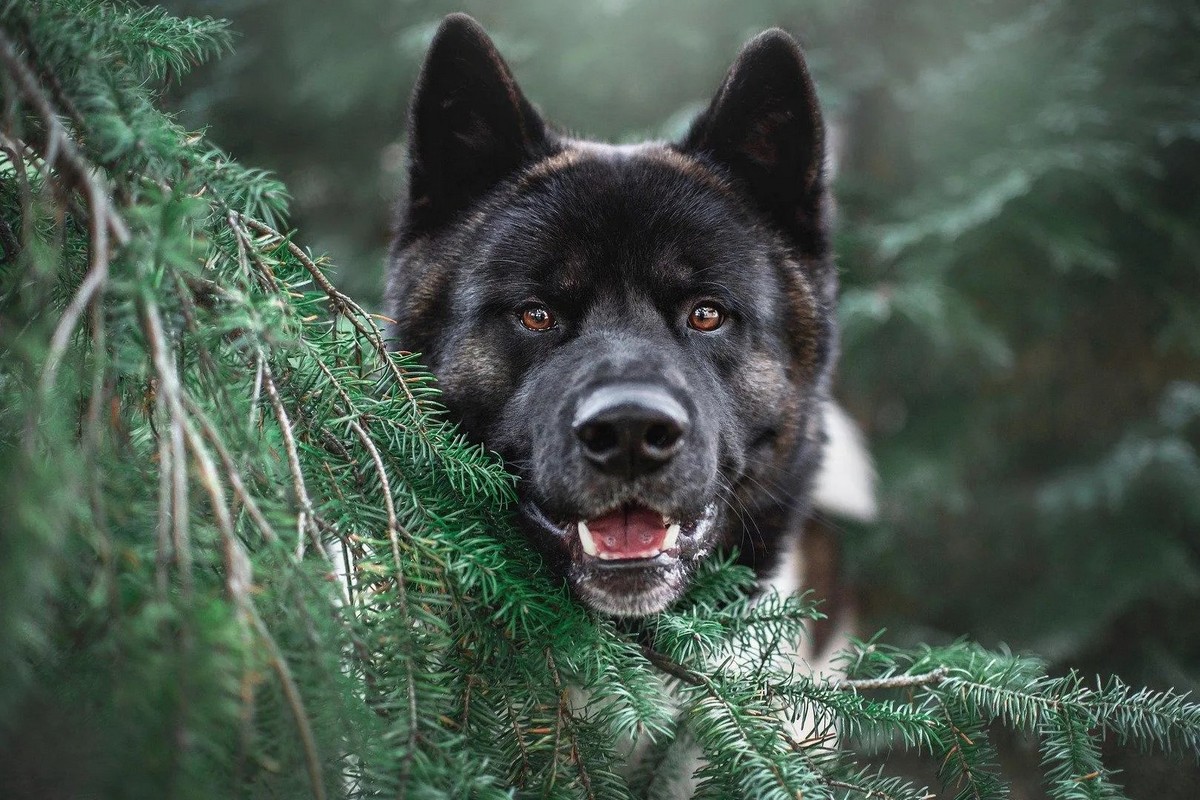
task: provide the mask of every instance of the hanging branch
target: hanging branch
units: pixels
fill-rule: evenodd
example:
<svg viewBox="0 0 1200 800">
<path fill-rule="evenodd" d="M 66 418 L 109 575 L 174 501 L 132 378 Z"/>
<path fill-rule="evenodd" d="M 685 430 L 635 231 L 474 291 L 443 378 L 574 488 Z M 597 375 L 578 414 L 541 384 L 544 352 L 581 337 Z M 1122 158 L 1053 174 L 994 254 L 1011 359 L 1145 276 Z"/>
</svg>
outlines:
<svg viewBox="0 0 1200 800">
<path fill-rule="evenodd" d="M 297 519 L 297 534 L 296 559 L 304 558 L 304 545 L 306 531 L 312 538 L 314 546 L 320 552 L 321 545 L 315 519 L 315 511 L 308 491 L 299 457 L 292 423 L 282 401 L 266 358 L 260 353 L 263 378 L 269 399 L 283 437 L 287 456 L 287 462 L 292 477 L 293 487 L 300 509 Z"/>
<path fill-rule="evenodd" d="M 86 198 L 89 210 L 89 232 L 91 260 L 87 274 L 79 286 L 54 331 L 42 376 L 41 388 L 43 396 L 47 396 L 53 388 L 58 369 L 71 337 L 85 312 L 107 282 L 110 256 L 108 236 L 112 235 L 119 247 L 128 244 L 130 232 L 113 209 L 108 195 L 93 177 L 89 168 L 72 140 L 63 127 L 35 76 L 18 55 L 12 41 L 0 29 L 0 59 L 22 95 L 38 114 L 46 129 L 43 145 L 39 152 L 44 161 L 48 179 L 54 176 Z M 4 130 L 5 136 L 14 140 L 14 131 Z"/>
</svg>

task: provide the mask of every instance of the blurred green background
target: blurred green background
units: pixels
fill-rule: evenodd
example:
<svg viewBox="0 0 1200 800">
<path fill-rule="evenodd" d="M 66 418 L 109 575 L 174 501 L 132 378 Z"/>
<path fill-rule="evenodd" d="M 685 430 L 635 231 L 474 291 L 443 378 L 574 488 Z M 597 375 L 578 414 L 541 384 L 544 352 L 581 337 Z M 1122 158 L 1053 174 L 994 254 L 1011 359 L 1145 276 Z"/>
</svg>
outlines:
<svg viewBox="0 0 1200 800">
<path fill-rule="evenodd" d="M 1109 0 L 742 0 L 439 2 L 424 0 L 171 0 L 172 11 L 228 17 L 240 36 L 235 52 L 177 86 L 172 101 L 185 125 L 204 128 L 242 161 L 275 170 L 293 191 L 293 223 L 337 264 L 339 285 L 369 306 L 380 308 L 384 251 L 403 180 L 405 106 L 425 49 L 442 14 L 465 9 L 491 32 L 530 98 L 557 124 L 579 134 L 612 140 L 678 136 L 714 89 L 743 40 L 772 24 L 791 30 L 806 47 L 835 134 L 845 341 L 837 392 L 869 436 L 882 479 L 882 520 L 845 530 L 849 574 L 860 593 L 866 633 L 887 626 L 890 640 L 939 642 L 961 636 L 1041 654 L 1059 668 L 1121 674 L 1134 683 L 1195 689 L 1200 681 L 1200 125 L 1200 3 L 1184 0 L 1132 3 Z M 1200 797 L 1194 772 L 1123 758 L 1129 788 L 1143 797 Z"/>
</svg>

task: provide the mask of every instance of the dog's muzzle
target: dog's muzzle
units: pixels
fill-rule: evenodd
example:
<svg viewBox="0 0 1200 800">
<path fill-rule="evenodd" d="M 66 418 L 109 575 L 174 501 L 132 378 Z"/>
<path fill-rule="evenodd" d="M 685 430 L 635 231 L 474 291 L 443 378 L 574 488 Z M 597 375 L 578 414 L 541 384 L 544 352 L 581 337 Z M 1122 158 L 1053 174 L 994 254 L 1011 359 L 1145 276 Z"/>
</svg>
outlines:
<svg viewBox="0 0 1200 800">
<path fill-rule="evenodd" d="M 651 370 L 653 359 L 647 356 L 598 381 L 593 374 L 575 384 L 584 390 L 566 393 L 546 424 L 554 427 L 531 430 L 535 448 L 549 454 L 526 479 L 519 516 L 527 532 L 553 563 L 561 565 L 577 597 L 596 610 L 619 616 L 638 616 L 662 611 L 684 592 L 697 562 L 713 550 L 723 516 L 718 512 L 713 442 L 707 439 L 700 415 L 685 387 L 673 384 Z"/>
</svg>

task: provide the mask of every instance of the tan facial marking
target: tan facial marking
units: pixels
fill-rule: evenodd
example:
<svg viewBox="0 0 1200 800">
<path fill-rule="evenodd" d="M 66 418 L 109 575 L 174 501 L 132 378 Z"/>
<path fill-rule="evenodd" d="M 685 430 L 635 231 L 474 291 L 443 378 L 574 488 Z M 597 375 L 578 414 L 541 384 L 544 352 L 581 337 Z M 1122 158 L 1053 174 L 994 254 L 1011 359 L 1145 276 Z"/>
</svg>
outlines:
<svg viewBox="0 0 1200 800">
<path fill-rule="evenodd" d="M 742 380 L 746 393 L 753 398 L 755 403 L 774 404 L 779 401 L 780 396 L 791 389 L 784 367 L 779 361 L 763 353 L 754 352 L 746 360 Z"/>
<path fill-rule="evenodd" d="M 715 191 L 732 195 L 733 190 L 725 179 L 710 170 L 699 161 L 685 154 L 666 146 L 658 144 L 643 146 L 608 145 L 594 142 L 576 141 L 567 148 L 534 164 L 523 173 L 518 185 L 523 187 L 587 160 L 600 160 L 617 156 L 623 156 L 655 162 L 671 168 Z"/>
<path fill-rule="evenodd" d="M 794 356 L 796 369 L 791 376 L 794 382 L 806 381 L 814 369 L 817 353 L 816 338 L 819 331 L 816 316 L 817 299 L 801 265 L 789 258 L 780 269 L 786 301 L 787 327 Z"/>
<path fill-rule="evenodd" d="M 647 149 L 641 154 L 646 158 L 666 165 L 703 184 L 709 188 L 724 194 L 731 194 L 732 190 L 728 183 L 721 177 L 710 170 L 697 160 L 676 150 L 666 147 L 652 147 Z"/>
<path fill-rule="evenodd" d="M 582 159 L 583 153 L 574 149 L 566 149 L 536 163 L 526 170 L 521 177 L 519 185 L 523 187 L 576 164 Z"/>
<path fill-rule="evenodd" d="M 443 391 L 450 395 L 457 394 L 460 390 L 474 393 L 490 391 L 501 388 L 509 378 L 509 369 L 503 358 L 496 350 L 493 344 L 483 337 L 473 337 L 466 340 L 440 372 L 440 379 Z"/>
</svg>

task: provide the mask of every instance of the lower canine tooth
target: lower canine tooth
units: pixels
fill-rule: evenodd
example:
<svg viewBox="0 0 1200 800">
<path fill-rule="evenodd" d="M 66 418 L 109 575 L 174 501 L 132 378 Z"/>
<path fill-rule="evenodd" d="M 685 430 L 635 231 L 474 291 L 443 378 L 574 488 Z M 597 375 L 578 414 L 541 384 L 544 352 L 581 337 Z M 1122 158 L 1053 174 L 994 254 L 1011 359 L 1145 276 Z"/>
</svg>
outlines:
<svg viewBox="0 0 1200 800">
<path fill-rule="evenodd" d="M 667 550 L 673 548 L 677 541 L 680 531 L 680 523 L 674 523 L 667 528 L 667 532 L 662 545 L 662 550 Z"/>
<path fill-rule="evenodd" d="M 598 549 L 591 533 L 584 521 L 578 521 L 578 533 L 584 552 L 588 555 L 593 557 L 597 555 Z"/>
</svg>

